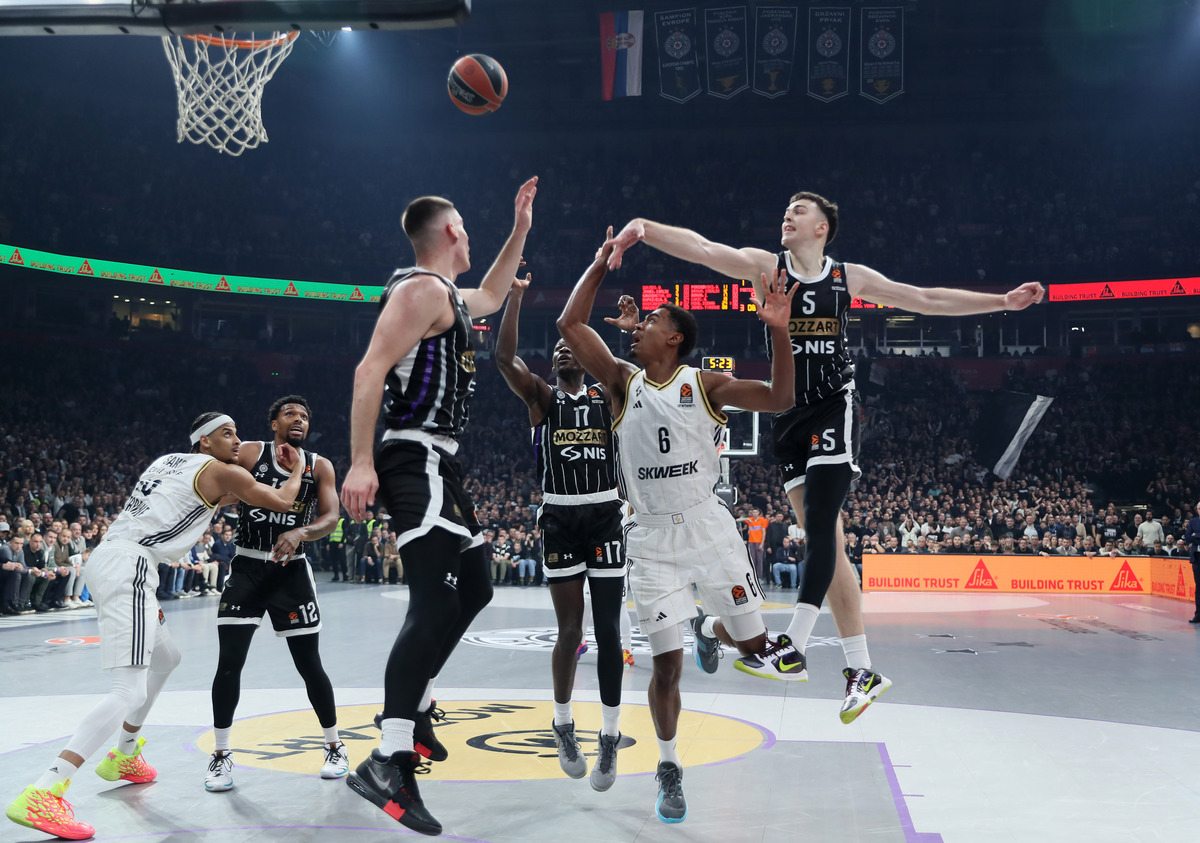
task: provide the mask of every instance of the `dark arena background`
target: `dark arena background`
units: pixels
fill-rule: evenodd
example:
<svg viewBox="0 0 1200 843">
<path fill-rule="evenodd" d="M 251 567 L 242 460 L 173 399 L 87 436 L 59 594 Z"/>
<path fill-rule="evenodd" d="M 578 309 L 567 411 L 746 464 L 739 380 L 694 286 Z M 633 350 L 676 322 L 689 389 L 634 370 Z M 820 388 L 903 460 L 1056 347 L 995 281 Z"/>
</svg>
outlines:
<svg viewBox="0 0 1200 843">
<path fill-rule="evenodd" d="M 550 656 L 558 632 L 534 529 L 541 500 L 525 405 L 506 387 L 493 358 L 502 310 L 472 324 L 477 380 L 459 456 L 483 528 L 526 535 L 536 574 L 502 582 L 437 680 L 438 733 L 451 755 L 420 782 L 449 839 L 473 841 L 1121 841 L 1190 840 L 1200 815 L 1200 655 L 1189 527 L 1200 498 L 1195 415 L 1200 396 L 1200 9 L 1196 0 L 914 0 L 686 6 L 658 1 L 633 14 L 593 0 L 471 0 L 457 25 L 412 28 L 406 0 L 386 3 L 404 26 L 371 28 L 369 2 L 318 0 L 261 95 L 261 141 L 237 153 L 179 137 L 177 90 L 158 24 L 126 36 L 108 19 L 72 35 L 44 4 L 0 0 L 0 344 L 0 539 L 71 530 L 95 547 L 152 459 L 188 449 L 189 424 L 205 410 L 228 412 L 245 441 L 269 439 L 267 407 L 293 392 L 311 402 L 310 448 L 331 460 L 339 485 L 348 470 L 351 392 L 389 274 L 415 260 L 398 218 L 413 197 L 447 196 L 465 219 L 473 265 L 457 284 L 476 287 L 510 231 L 517 187 L 538 175 L 518 355 L 547 380 L 566 297 L 606 236 L 637 216 L 691 229 L 716 242 L 779 251 L 780 224 L 793 192 L 811 190 L 840 204 L 840 231 L 826 253 L 911 285 L 999 293 L 1040 281 L 1047 299 L 1020 312 L 931 317 L 857 301 L 845 332 L 857 367 L 862 475 L 843 508 L 874 663 L 895 685 L 857 721 L 840 723 L 843 654 L 827 607 L 809 644 L 808 683 L 769 682 L 735 673 L 731 649 L 714 676 L 696 668 L 686 632 L 679 739 L 691 811 L 680 829 L 655 818 L 656 739 L 647 704 L 652 655 L 635 621 L 625 674 L 619 779 L 605 794 L 562 774 L 555 751 Z M 237 789 L 207 794 L 219 597 L 198 596 L 190 574 L 158 596 L 183 658 L 144 725 L 154 784 L 109 783 L 81 767 L 68 797 L 99 840 L 380 840 L 411 833 L 336 781 L 321 780 L 322 732 L 282 641 L 258 640 L 247 660 L 232 741 Z M 0 657 L 8 725 L 0 738 L 5 803 L 34 782 L 111 685 L 99 664 L 97 610 L 85 591 L 35 606 L 24 573 L 6 569 Z M 376 746 L 386 659 L 409 602 L 404 577 L 332 582 L 334 550 L 324 538 L 307 548 L 323 613 L 321 644 L 352 769 Z M 729 357 L 737 376 L 767 378 L 770 367 L 747 281 L 738 282 L 640 245 L 602 283 L 593 322 L 618 357 L 630 340 L 601 321 L 627 293 L 647 312 L 668 301 L 693 310 L 700 330 L 692 358 Z M 735 413 L 729 473 L 738 517 L 761 509 L 772 559 L 792 517 L 771 449 L 770 420 Z M 507 72 L 508 94 L 497 111 L 470 117 L 449 100 L 445 74 L 461 55 L 491 55 Z M 584 754 L 594 761 L 600 708 L 593 636 L 575 677 L 575 717 Z M 762 579 L 768 628 L 786 629 L 797 594 L 793 577 Z M 1009 403 L 1048 403 L 1007 466 Z M 167 15 L 172 4 L 100 0 L 106 14 Z M 0 840 L 47 840 L 41 832 L 7 823 Z M 213 518 L 217 539 L 237 508 L 224 507 Z"/>
</svg>

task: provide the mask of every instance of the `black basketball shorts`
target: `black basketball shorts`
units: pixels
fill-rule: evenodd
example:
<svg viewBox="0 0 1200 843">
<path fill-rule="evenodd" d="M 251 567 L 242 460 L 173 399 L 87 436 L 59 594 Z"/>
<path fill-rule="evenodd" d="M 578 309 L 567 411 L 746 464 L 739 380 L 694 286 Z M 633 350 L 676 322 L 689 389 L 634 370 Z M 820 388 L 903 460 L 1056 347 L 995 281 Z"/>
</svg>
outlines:
<svg viewBox="0 0 1200 843">
<path fill-rule="evenodd" d="M 260 625 L 264 614 L 269 614 L 276 636 L 283 637 L 315 633 L 321 630 L 321 618 L 313 576 L 307 557 L 293 558 L 286 565 L 239 555 L 231 559 L 230 570 L 218 609 L 218 625 L 235 624 Z"/>
<path fill-rule="evenodd" d="M 440 528 L 460 537 L 463 550 L 482 544 L 481 530 L 476 518 L 474 503 L 463 487 L 460 463 L 453 455 L 433 444 L 406 439 L 386 440 L 376 453 L 376 470 L 379 481 L 379 499 L 391 517 L 389 528 L 397 534 L 397 547 L 428 534 L 433 528 Z"/>
<path fill-rule="evenodd" d="M 622 503 L 618 499 L 599 503 L 574 505 L 544 504 L 539 513 L 538 522 L 543 534 L 544 570 L 547 579 L 553 583 L 580 579 L 585 576 L 624 577 L 626 569 L 622 524 Z"/>
<path fill-rule="evenodd" d="M 808 468 L 818 465 L 849 464 L 855 481 L 862 475 L 857 463 L 859 444 L 859 427 L 858 396 L 855 390 L 844 390 L 814 405 L 797 407 L 772 417 L 773 451 L 779 464 L 786 492 L 804 483 Z"/>
</svg>

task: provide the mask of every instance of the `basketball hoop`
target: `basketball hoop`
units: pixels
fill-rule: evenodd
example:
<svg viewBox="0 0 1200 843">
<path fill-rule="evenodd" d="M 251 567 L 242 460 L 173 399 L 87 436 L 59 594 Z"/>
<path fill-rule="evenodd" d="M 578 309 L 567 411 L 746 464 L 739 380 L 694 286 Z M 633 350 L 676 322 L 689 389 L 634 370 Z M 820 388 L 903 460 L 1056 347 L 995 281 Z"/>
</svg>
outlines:
<svg viewBox="0 0 1200 843">
<path fill-rule="evenodd" d="M 178 113 L 177 138 L 180 143 L 186 139 L 196 144 L 205 143 L 220 152 L 236 156 L 269 140 L 261 119 L 262 94 L 266 84 L 291 51 L 299 31 L 277 32 L 263 39 L 242 39 L 208 35 L 163 36 L 164 49 L 172 67 L 177 91 Z"/>
</svg>

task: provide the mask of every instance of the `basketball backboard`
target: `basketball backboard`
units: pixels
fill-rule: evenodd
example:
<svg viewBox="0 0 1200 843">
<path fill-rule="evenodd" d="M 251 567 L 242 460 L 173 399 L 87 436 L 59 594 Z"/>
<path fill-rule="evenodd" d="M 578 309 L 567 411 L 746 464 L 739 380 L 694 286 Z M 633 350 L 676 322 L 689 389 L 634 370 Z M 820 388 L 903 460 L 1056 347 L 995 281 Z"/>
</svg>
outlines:
<svg viewBox="0 0 1200 843">
<path fill-rule="evenodd" d="M 0 0 L 0 35 L 147 35 L 154 36 L 245 32 L 358 29 L 371 30 L 436 28 L 459 25 L 469 17 L 471 0 L 39 0 Z"/>
</svg>

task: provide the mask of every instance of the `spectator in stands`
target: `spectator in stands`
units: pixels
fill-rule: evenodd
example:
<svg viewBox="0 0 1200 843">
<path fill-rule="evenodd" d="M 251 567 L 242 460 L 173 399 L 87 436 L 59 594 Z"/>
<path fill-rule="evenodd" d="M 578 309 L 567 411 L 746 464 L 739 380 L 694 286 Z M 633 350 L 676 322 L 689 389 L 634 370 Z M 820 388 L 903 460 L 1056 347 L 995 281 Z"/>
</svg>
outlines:
<svg viewBox="0 0 1200 843">
<path fill-rule="evenodd" d="M 218 591 L 223 591 L 225 582 L 228 575 L 231 561 L 236 554 L 236 546 L 234 542 L 234 532 L 232 526 L 223 526 L 219 535 L 214 540 L 209 550 L 211 560 L 217 564 L 217 580 L 216 587 Z"/>
<path fill-rule="evenodd" d="M 782 577 L 785 573 L 789 577 L 788 588 L 796 588 L 800 582 L 799 575 L 796 550 L 789 537 L 785 535 L 781 540 L 779 545 L 775 550 L 771 570 L 775 588 L 782 588 Z"/>
</svg>

